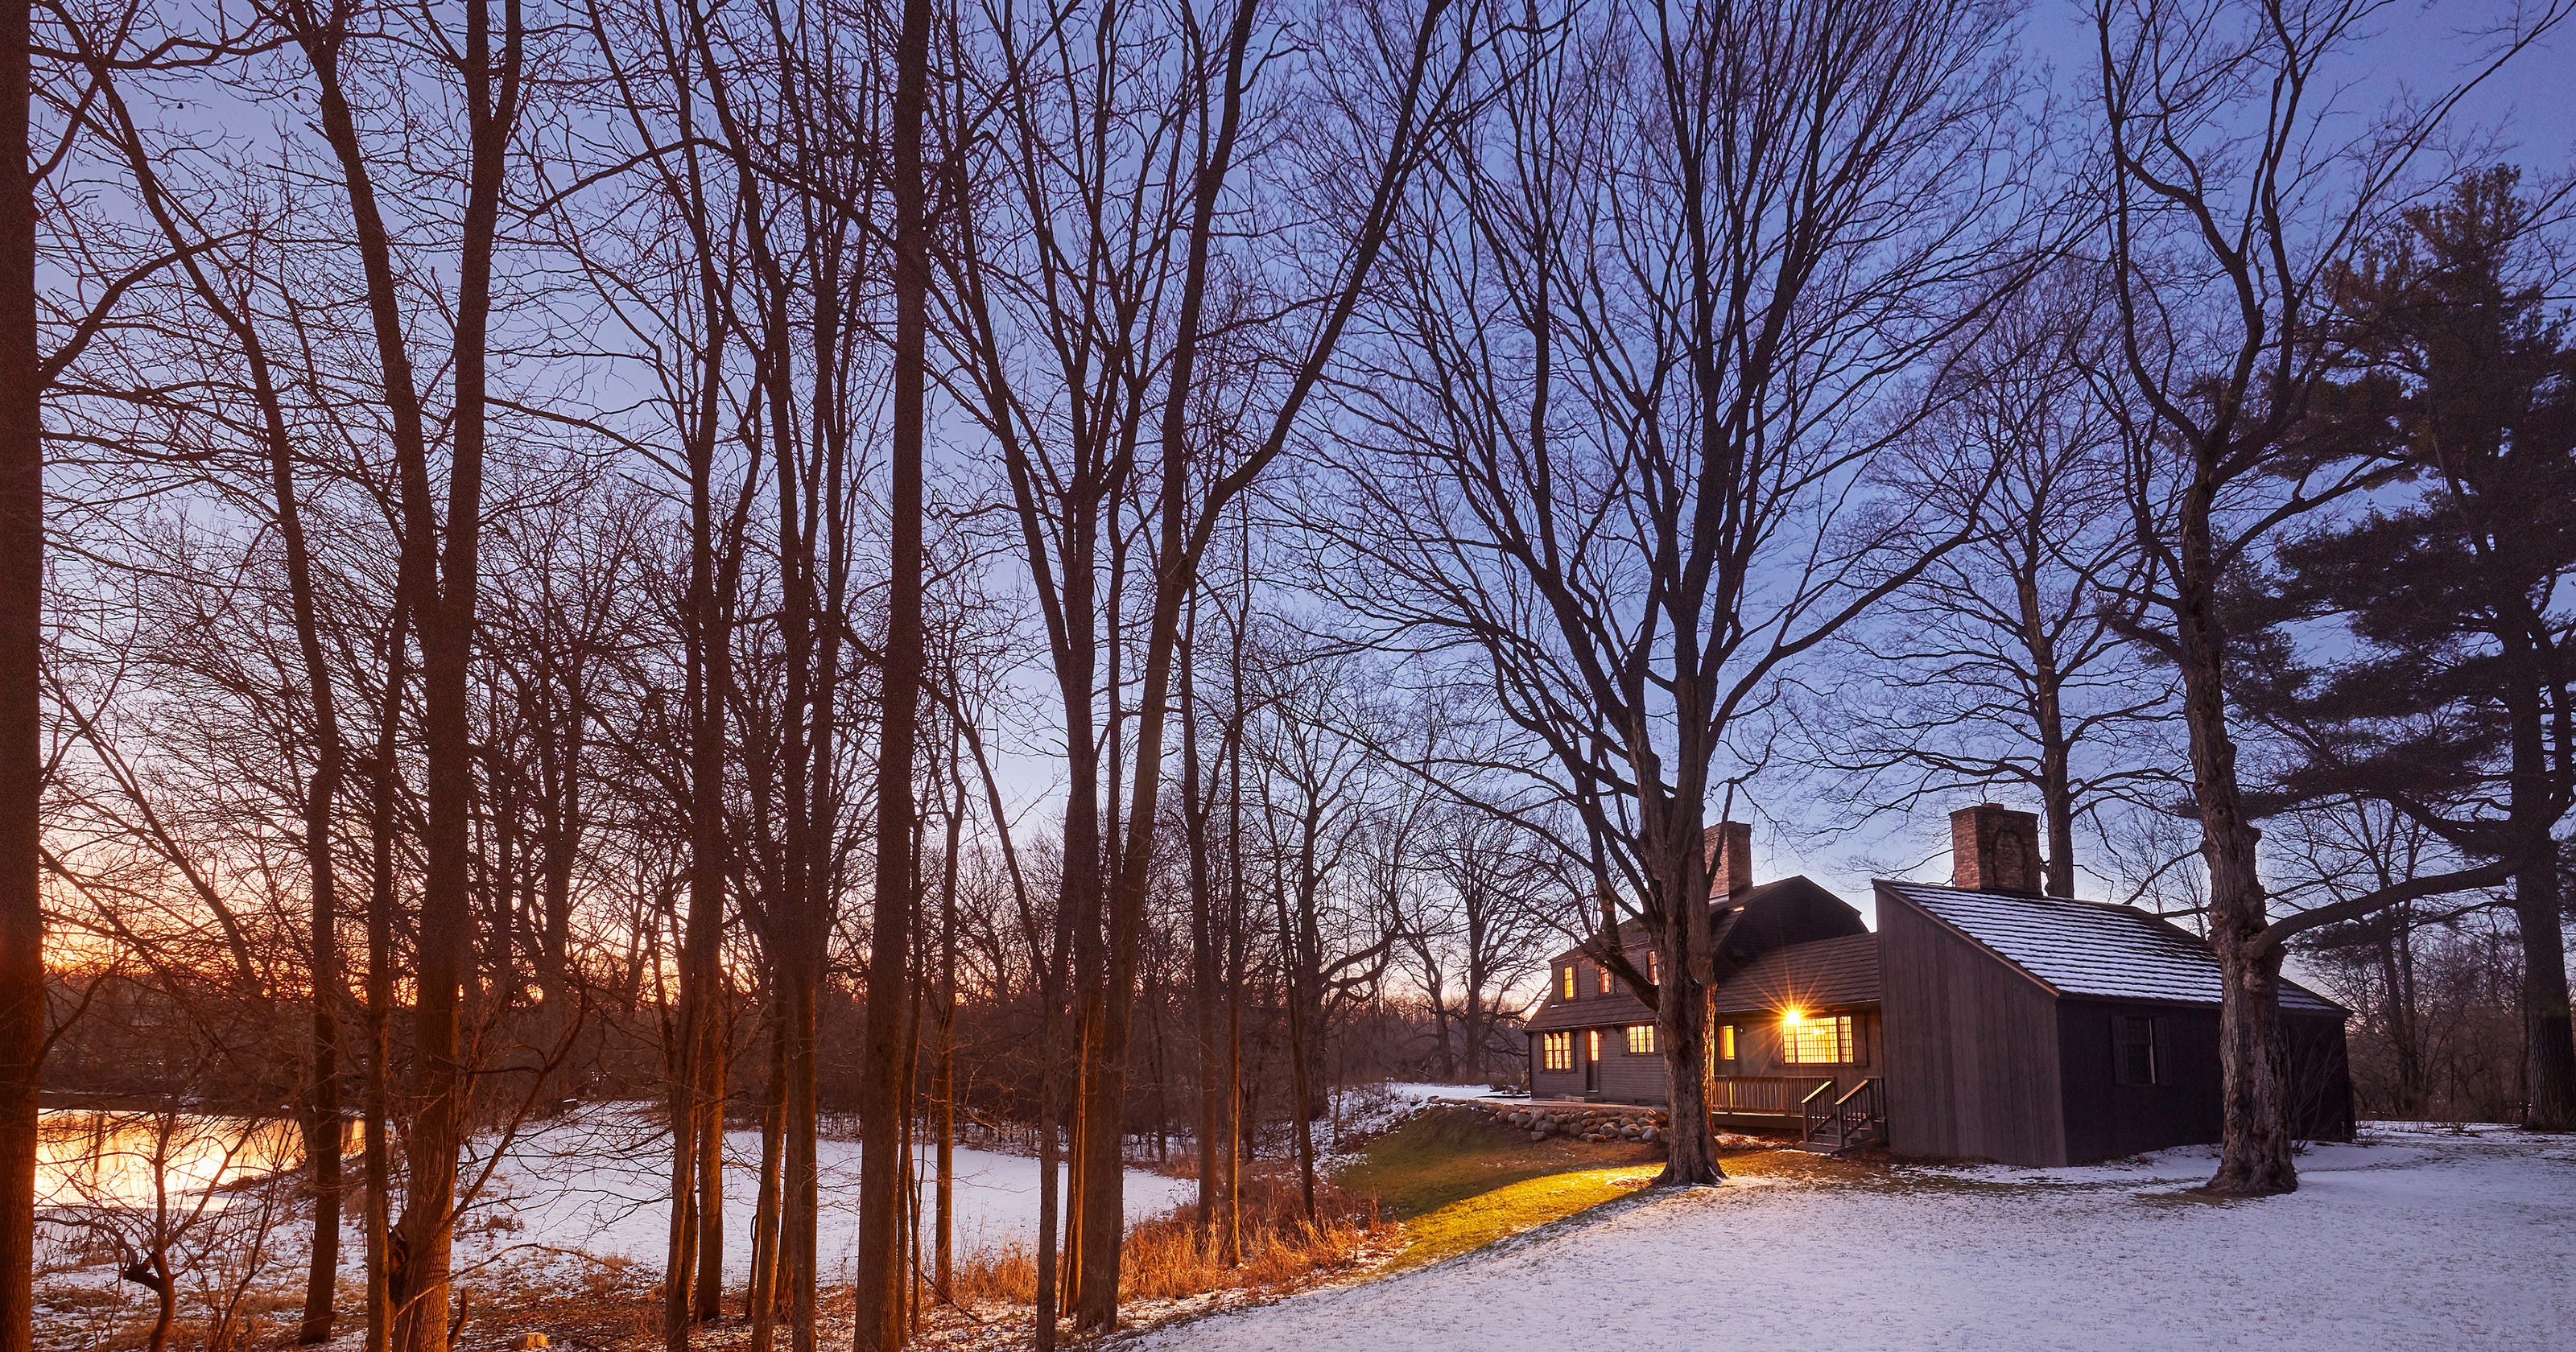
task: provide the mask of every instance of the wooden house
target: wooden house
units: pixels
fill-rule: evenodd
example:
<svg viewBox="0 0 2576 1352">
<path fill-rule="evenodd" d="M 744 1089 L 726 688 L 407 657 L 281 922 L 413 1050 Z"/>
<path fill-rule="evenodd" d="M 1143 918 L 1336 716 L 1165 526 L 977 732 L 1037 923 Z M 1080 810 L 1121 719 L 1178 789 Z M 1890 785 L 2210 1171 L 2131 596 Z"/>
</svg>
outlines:
<svg viewBox="0 0 2576 1352">
<path fill-rule="evenodd" d="M 1986 803 L 1953 814 L 1954 886 L 1876 882 L 1878 929 L 1871 932 L 1854 908 L 1803 877 L 1751 884 L 1748 827 L 1730 822 L 1710 830 L 1717 979 L 1710 994 L 1710 1113 L 1718 1126 L 1790 1130 L 1823 1149 L 1880 1141 L 1898 1153 L 2060 1166 L 2219 1138 L 2218 965 L 2204 941 L 2168 921 L 2131 907 L 2039 895 L 2035 818 Z M 1649 1010 L 1579 948 L 1553 961 L 1549 997 L 1528 1023 L 1531 1086 L 1535 1096 L 1660 1104 L 1669 1100 Z M 2281 1011 L 2289 1036 L 2298 1131 L 2311 1138 L 2348 1139 L 2353 1125 L 2342 1008 L 2285 980 Z M 1641 929 L 1631 926 L 1619 936 L 1635 969 L 1659 981 Z"/>
</svg>

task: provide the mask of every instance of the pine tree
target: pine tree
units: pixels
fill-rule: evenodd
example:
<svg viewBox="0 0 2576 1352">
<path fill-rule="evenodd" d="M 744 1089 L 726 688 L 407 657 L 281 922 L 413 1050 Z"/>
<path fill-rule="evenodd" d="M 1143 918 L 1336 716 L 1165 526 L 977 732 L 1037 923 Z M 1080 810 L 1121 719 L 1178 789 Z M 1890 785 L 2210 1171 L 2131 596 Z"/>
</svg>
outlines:
<svg viewBox="0 0 2576 1352">
<path fill-rule="evenodd" d="M 2250 710 L 2290 737 L 2299 753 L 2276 785 L 2284 805 L 2346 797 L 2377 798 L 2422 823 L 2464 857 L 2507 865 L 2525 953 L 2524 996 L 2531 1127 L 2559 1131 L 2576 1125 L 2576 1063 L 2565 962 L 2557 828 L 2576 801 L 2576 609 L 2566 602 L 2576 571 L 2576 345 L 2539 284 L 2524 278 L 2534 214 L 2510 168 L 2464 178 L 2444 200 L 2416 209 L 2338 277 L 2338 308 L 2356 368 L 2319 402 L 2308 434 L 2318 459 L 2373 455 L 2394 468 L 2375 507 L 2286 544 L 2249 606 L 2267 626 L 2267 641 L 2251 646 L 2242 684 Z M 2317 641 L 2321 621 L 2338 639 Z"/>
</svg>

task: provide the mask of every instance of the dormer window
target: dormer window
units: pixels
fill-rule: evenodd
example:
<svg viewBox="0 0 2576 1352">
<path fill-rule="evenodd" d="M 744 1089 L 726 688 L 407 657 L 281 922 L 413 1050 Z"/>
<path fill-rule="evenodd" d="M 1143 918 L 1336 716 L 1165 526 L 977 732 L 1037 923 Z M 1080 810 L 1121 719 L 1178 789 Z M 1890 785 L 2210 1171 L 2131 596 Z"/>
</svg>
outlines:
<svg viewBox="0 0 2576 1352">
<path fill-rule="evenodd" d="M 1569 963 L 1560 970 L 1560 984 L 1561 998 L 1568 1000 L 1576 999 L 1576 964 Z"/>
</svg>

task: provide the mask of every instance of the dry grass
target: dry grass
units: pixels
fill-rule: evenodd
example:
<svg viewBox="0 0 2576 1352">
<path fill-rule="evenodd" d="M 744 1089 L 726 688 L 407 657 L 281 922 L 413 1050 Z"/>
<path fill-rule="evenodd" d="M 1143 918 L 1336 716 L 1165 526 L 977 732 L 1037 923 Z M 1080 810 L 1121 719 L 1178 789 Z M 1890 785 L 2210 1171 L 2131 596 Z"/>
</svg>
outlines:
<svg viewBox="0 0 2576 1352">
<path fill-rule="evenodd" d="M 1177 1299 L 1222 1290 L 1278 1290 L 1354 1265 L 1393 1240 L 1398 1228 L 1381 1219 L 1374 1203 L 1319 1180 L 1314 1225 L 1306 1221 L 1300 1190 L 1293 1177 L 1266 1172 L 1245 1178 L 1242 1199 L 1242 1262 L 1227 1265 L 1211 1240 L 1197 1233 L 1193 1207 L 1183 1206 L 1129 1228 L 1122 1250 L 1121 1301 Z M 967 1257 L 954 1273 L 955 1294 L 962 1304 L 1034 1305 L 1037 1268 L 1029 1246 L 1015 1244 Z"/>
<path fill-rule="evenodd" d="M 1408 1244 L 1389 1266 L 1391 1272 L 1436 1262 L 1560 1220 L 1631 1193 L 1648 1184 L 1661 1169 L 1657 1164 L 1565 1172 L 1511 1183 L 1447 1205 L 1404 1222 Z"/>
<path fill-rule="evenodd" d="M 1492 1115 L 1465 1107 L 1435 1107 L 1418 1114 L 1395 1130 L 1370 1142 L 1359 1159 L 1340 1173 L 1339 1181 L 1354 1191 L 1378 1199 L 1386 1215 L 1406 1221 L 1513 1184 L 1576 1172 L 1660 1164 L 1661 1147 L 1627 1142 L 1584 1142 L 1558 1137 L 1532 1142 L 1526 1133 L 1504 1128 Z"/>
</svg>

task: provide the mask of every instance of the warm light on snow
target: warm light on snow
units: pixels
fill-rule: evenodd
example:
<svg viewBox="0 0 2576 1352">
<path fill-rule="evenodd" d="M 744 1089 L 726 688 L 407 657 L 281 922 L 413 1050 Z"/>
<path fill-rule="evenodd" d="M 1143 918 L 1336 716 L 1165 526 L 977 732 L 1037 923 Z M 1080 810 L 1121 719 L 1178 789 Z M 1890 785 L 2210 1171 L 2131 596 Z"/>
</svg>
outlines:
<svg viewBox="0 0 2576 1352">
<path fill-rule="evenodd" d="M 1815 1342 L 1822 1310 L 1836 1346 L 1998 1352 L 2165 1352 L 2249 1348 L 2534 1348 L 2563 1346 L 2576 1321 L 2576 1289 L 2555 1277 L 2576 1265 L 2576 1142 L 2493 1127 L 2468 1131 L 2370 1124 L 2363 1145 L 2322 1145 L 2301 1155 L 2301 1190 L 2273 1199 L 2210 1205 L 2189 1194 L 2213 1169 L 2206 1147 L 2169 1151 L 2137 1161 L 2069 1169 L 1897 1166 L 1879 1180 L 1800 1169 L 1615 1203 L 1559 1229 L 1392 1277 L 1176 1326 L 1142 1341 L 1156 1352 L 1319 1352 L 1327 1349 L 1490 1352 L 1499 1347 L 1660 1348 L 1789 1346 Z"/>
</svg>

